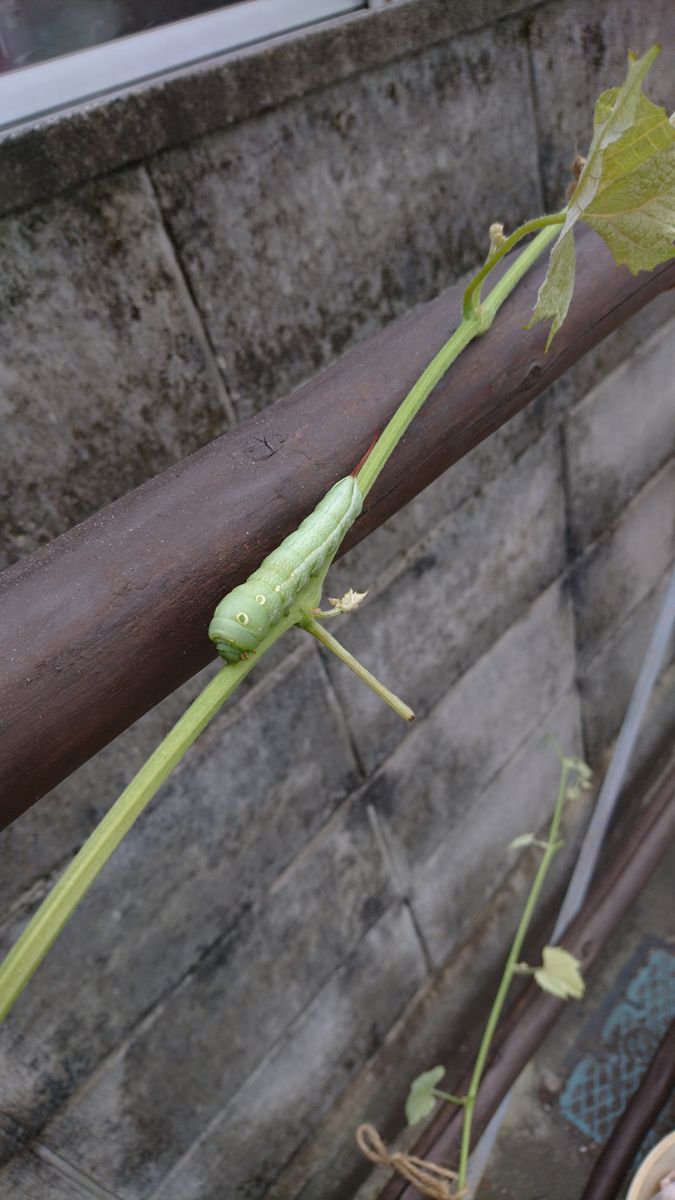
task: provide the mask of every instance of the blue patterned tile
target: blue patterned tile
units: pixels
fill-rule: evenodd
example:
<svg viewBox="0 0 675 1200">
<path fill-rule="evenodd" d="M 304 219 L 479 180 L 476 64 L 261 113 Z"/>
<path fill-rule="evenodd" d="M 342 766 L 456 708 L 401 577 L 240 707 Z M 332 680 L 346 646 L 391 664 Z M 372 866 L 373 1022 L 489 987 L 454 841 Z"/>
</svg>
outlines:
<svg viewBox="0 0 675 1200">
<path fill-rule="evenodd" d="M 572 1055 L 574 1063 L 560 1098 L 561 1115 L 587 1137 L 600 1144 L 605 1142 L 636 1089 L 675 1013 L 675 948 L 650 938 L 638 948 L 600 1009 L 585 1028 Z M 657 1130 L 671 1118 L 670 1109 L 675 1103 L 666 1106 L 650 1135 L 650 1145 L 656 1140 Z M 651 1148 L 645 1143 L 643 1150 Z"/>
</svg>

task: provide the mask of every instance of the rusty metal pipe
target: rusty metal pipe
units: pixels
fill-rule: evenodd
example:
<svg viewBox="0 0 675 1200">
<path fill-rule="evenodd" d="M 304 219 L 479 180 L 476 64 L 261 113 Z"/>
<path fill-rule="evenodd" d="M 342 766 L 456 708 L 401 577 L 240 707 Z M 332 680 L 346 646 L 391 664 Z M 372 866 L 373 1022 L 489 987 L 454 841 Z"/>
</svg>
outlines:
<svg viewBox="0 0 675 1200">
<path fill-rule="evenodd" d="M 306 514 L 335 480 L 350 471 L 459 319 L 462 288 L 456 287 L 392 324 L 300 389 L 0 574 L 0 658 L 2 709 L 0 720 L 0 827 L 7 824 L 209 661 L 214 650 L 205 633 L 218 598 L 243 579 Z M 492 329 L 464 353 L 419 414 L 373 491 L 344 548 L 363 538 L 489 434 L 535 398 L 583 354 L 661 292 L 675 285 L 675 262 L 636 276 L 616 267 L 602 241 L 588 229 L 580 234 L 576 290 L 569 317 L 548 355 L 544 355 L 545 328 L 524 332 L 546 265 L 540 262 L 506 303 Z"/>
</svg>

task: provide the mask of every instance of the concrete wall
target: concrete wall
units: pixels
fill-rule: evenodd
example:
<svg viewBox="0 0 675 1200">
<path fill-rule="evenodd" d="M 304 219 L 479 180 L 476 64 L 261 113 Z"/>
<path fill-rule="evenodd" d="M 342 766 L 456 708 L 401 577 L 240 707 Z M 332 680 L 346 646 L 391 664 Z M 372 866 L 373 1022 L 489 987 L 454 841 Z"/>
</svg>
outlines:
<svg viewBox="0 0 675 1200">
<path fill-rule="evenodd" d="M 546 823 L 558 775 L 546 732 L 599 765 L 617 730 L 675 552 L 674 298 L 667 295 L 608 339 L 541 399 L 473 452 L 334 569 L 329 590 L 371 589 L 364 608 L 342 622 L 341 639 L 418 709 L 411 729 L 299 634 L 215 721 L 117 852 L 0 1032 L 0 1198 L 116 1197 L 120 1200 L 348 1200 L 368 1173 L 353 1146 L 353 1127 L 365 1118 L 395 1132 L 409 1079 L 437 1061 L 457 1060 L 502 951 L 533 863 L 503 852 L 513 835 Z M 556 0 L 539 5 L 456 5 L 451 34 L 430 20 L 434 0 L 413 0 L 339 28 L 387 47 L 387 60 L 338 73 L 313 37 L 290 40 L 304 87 L 256 112 L 7 215 L 0 222 L 0 399 L 4 416 L 2 499 L 4 561 L 22 555 L 310 376 L 351 345 L 477 264 L 491 220 L 516 221 L 558 203 L 570 157 L 586 145 L 596 93 L 621 77 L 626 49 L 666 43 L 653 91 L 664 100 L 675 49 L 675 19 L 666 0 L 637 15 L 631 0 Z M 72 854 L 200 684 L 196 679 L 122 736 L 2 835 L 2 942 L 9 945 Z M 639 761 L 651 760 L 675 728 L 674 666 L 661 679 Z M 396 38 L 378 22 L 406 13 Z M 570 838 L 585 814 L 571 814 Z"/>
</svg>

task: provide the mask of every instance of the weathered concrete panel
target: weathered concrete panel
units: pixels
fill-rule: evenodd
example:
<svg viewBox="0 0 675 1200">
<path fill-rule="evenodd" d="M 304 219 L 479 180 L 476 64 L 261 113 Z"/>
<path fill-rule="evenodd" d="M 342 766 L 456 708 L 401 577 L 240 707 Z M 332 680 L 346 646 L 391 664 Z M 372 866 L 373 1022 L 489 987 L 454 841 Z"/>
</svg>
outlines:
<svg viewBox="0 0 675 1200">
<path fill-rule="evenodd" d="M 228 426 L 224 389 L 209 361 L 204 338 L 160 219 L 155 197 L 143 172 L 130 171 L 86 187 L 76 194 L 0 222 L 0 419 L 4 428 L 0 456 L 0 566 L 24 555 L 220 433 Z"/>
<path fill-rule="evenodd" d="M 592 388 L 601 383 L 610 372 L 621 365 L 657 331 L 675 317 L 675 293 L 671 290 L 661 295 L 617 329 L 577 362 L 555 386 L 565 390 L 569 397 L 569 407 L 582 400 Z"/>
<path fill-rule="evenodd" d="M 355 800 L 310 845 L 265 898 L 256 899 L 232 932 L 199 960 L 180 987 L 166 999 L 42 1135 L 42 1141 L 53 1150 L 74 1155 L 80 1168 L 126 1196 L 142 1198 L 183 1154 L 240 1087 L 394 900 L 386 869 L 363 806 Z M 175 1086 L 177 1062 L 180 1066 L 180 1087 Z"/>
<path fill-rule="evenodd" d="M 250 1200 L 265 1196 L 278 1171 L 291 1158 L 346 1087 L 356 1068 L 371 1057 L 424 979 L 425 968 L 407 909 L 398 907 L 385 915 L 368 933 L 341 969 L 335 974 L 270 1055 L 162 1186 L 153 1195 L 153 1200 Z"/>
<path fill-rule="evenodd" d="M 571 687 L 575 673 L 570 608 L 559 583 L 555 584 L 468 670 L 402 744 L 367 785 L 364 800 L 375 807 L 405 887 L 412 888 L 427 880 L 427 866 L 442 841 L 458 873 L 452 883 L 457 892 L 457 915 L 447 913 L 446 929 L 461 926 L 474 915 L 470 893 L 466 910 L 458 893 L 469 886 L 470 866 L 464 874 L 464 840 L 480 831 L 486 855 L 494 852 L 491 830 L 481 821 L 471 835 L 473 809 L 487 792 L 486 804 L 496 800 L 491 785 L 537 729 L 544 740 L 542 722 Z M 536 815 L 536 800 L 522 797 L 524 818 L 531 823 Z M 548 791 L 540 791 L 540 825 L 548 813 Z M 570 715 L 561 720 L 563 736 L 570 733 Z M 430 931 L 438 947 L 441 938 L 435 926 Z M 494 817 L 496 836 L 500 840 L 499 819 Z M 456 838 L 456 851 L 449 850 Z M 517 799 L 514 820 L 518 818 Z"/>
<path fill-rule="evenodd" d="M 405 562 L 405 570 L 368 604 L 342 622 L 337 637 L 422 717 L 448 687 L 564 568 L 564 511 L 558 445 L 554 430 L 525 452 L 519 460 L 458 508 L 417 547 Z M 364 686 L 355 683 L 349 671 L 329 656 L 328 669 L 344 705 L 360 755 L 369 772 L 386 757 L 406 733 L 406 725 Z M 350 581 L 359 591 L 369 587 L 374 580 L 360 576 Z"/>
<path fill-rule="evenodd" d="M 157 157 L 150 166 L 169 224 L 240 416 L 265 406 L 409 307 L 435 294 L 484 257 L 488 226 L 497 217 L 513 225 L 540 207 L 536 157 L 536 136 L 531 117 L 527 54 L 515 22 L 508 22 L 443 44 L 287 104 L 254 120 Z M 518 120 L 504 122 L 508 109 L 518 113 Z"/>
<path fill-rule="evenodd" d="M 67 863 L 161 740 L 214 673 L 210 665 L 128 729 L 8 827 L 0 831 L 0 860 L 2 867 L 0 882 L 0 925 L 5 923 L 11 911 L 34 904 L 39 894 L 48 888 L 52 874 Z"/>
<path fill-rule="evenodd" d="M 490 782 L 484 791 L 473 799 L 466 809 L 460 800 L 458 819 L 451 818 L 447 832 L 439 821 L 435 823 L 436 848 L 423 864 L 416 864 L 411 880 L 411 904 L 433 961 L 439 966 L 447 961 L 513 865 L 514 852 L 506 849 L 512 839 L 526 832 L 539 833 L 553 810 L 560 776 L 560 762 L 546 735 L 554 735 L 567 754 L 580 754 L 582 750 L 578 696 L 572 690 L 541 716 L 541 721 Z"/>
<path fill-rule="evenodd" d="M 630 613 L 651 592 L 675 557 L 675 460 L 671 459 L 640 491 L 622 512 L 615 524 L 606 531 L 572 567 L 571 580 L 575 611 L 577 644 L 582 671 Z"/>
<path fill-rule="evenodd" d="M 315 653 L 288 670 L 271 676 L 212 727 L 118 849 L 3 1026 L 0 1108 L 30 1129 L 39 1127 L 94 1067 L 164 995 L 171 991 L 211 946 L 225 938 L 353 788 L 357 777 L 345 730 Z M 20 922 L 13 920 L 2 943 L 5 950 L 18 934 Z M 284 701 L 282 688 L 289 689 L 292 699 Z"/>
<path fill-rule="evenodd" d="M 591 141 L 595 102 L 603 89 L 620 84 L 625 77 L 629 49 L 641 55 L 655 42 L 661 42 L 666 48 L 649 75 L 646 91 L 653 100 L 666 106 L 669 113 L 675 108 L 674 58 L 675 32 L 675 9 L 670 0 L 651 0 L 646 4 L 628 0 L 595 0 L 591 6 L 586 0 L 555 0 L 540 6 L 532 18 L 526 18 L 530 39 L 542 168 L 547 211 L 556 211 L 563 203 L 572 161 L 577 153 L 585 154 Z"/>
<path fill-rule="evenodd" d="M 32 1154 L 28 1152 L 16 1158 L 5 1171 L 0 1171 L 0 1200 L 103 1200 L 107 1196 L 114 1200 L 111 1193 L 105 1193 L 94 1184 L 89 1184 L 86 1180 L 78 1179 L 69 1171 L 66 1164 L 64 1173 Z"/>
<path fill-rule="evenodd" d="M 591 661 L 579 680 L 585 735 L 589 755 L 597 761 L 618 733 L 656 621 L 672 568 L 659 583 L 629 614 Z M 655 752 L 668 729 L 675 729 L 675 689 L 669 695 L 667 666 L 675 652 L 675 638 L 665 659 L 666 668 L 646 716 L 633 767 L 646 760 L 648 755 Z"/>
<path fill-rule="evenodd" d="M 673 370 L 673 344 L 675 325 L 671 322 L 660 330 L 620 368 L 612 373 L 579 404 L 565 424 L 571 534 L 577 548 L 582 549 L 602 533 L 640 488 L 675 452 L 675 376 Z"/>
</svg>

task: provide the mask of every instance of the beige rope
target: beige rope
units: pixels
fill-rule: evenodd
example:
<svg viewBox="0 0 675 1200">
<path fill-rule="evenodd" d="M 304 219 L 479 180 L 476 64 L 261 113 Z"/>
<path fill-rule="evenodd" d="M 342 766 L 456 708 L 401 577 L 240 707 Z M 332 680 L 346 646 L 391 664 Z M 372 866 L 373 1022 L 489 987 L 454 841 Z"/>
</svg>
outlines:
<svg viewBox="0 0 675 1200">
<path fill-rule="evenodd" d="M 356 1131 L 356 1141 L 361 1151 L 371 1162 L 391 1168 L 429 1200 L 458 1200 L 466 1194 L 464 1189 L 461 1193 L 451 1190 L 450 1183 L 458 1178 L 456 1172 L 427 1161 L 399 1152 L 390 1154 L 375 1127 L 369 1124 L 363 1124 Z"/>
</svg>

